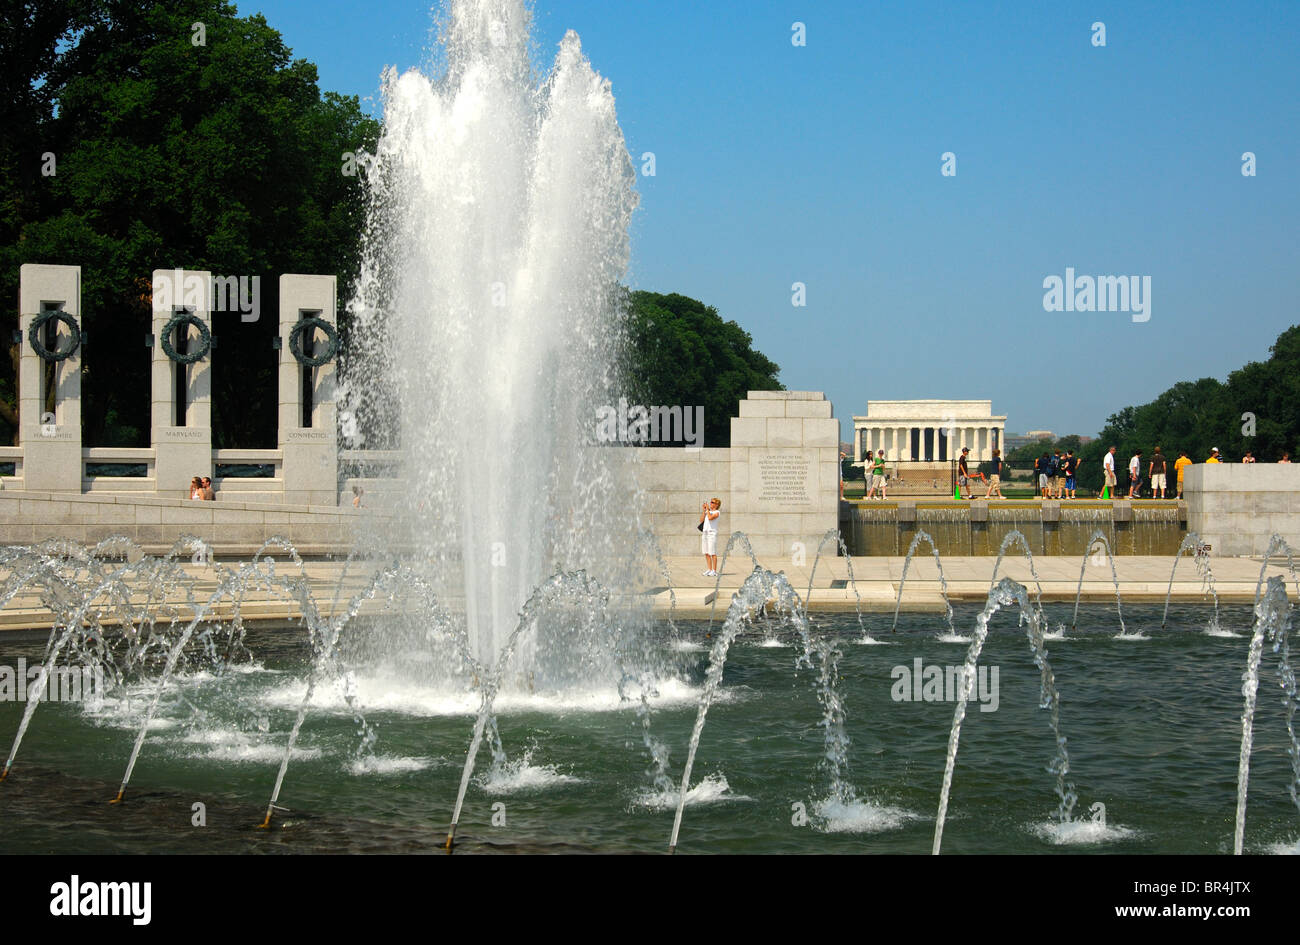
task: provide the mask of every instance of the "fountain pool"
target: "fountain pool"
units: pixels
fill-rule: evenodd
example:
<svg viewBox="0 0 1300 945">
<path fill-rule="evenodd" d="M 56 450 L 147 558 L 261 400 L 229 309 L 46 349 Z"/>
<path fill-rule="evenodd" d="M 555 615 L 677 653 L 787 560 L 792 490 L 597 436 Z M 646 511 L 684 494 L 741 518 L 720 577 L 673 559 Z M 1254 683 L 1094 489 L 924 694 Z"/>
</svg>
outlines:
<svg viewBox="0 0 1300 945">
<path fill-rule="evenodd" d="M 93 700 L 42 704 L 0 798 L 0 843 L 13 852 L 439 851 L 459 781 L 477 698 L 374 673 L 365 666 L 365 637 L 386 632 L 383 621 L 360 620 L 339 658 L 374 739 L 362 734 L 342 689 L 329 680 L 320 685 L 302 730 L 271 831 L 256 830 L 308 678 L 312 651 L 300 632 L 252 629 L 246 636 L 247 655 L 231 662 L 183 669 L 163 697 L 125 804 L 108 805 L 157 678 L 113 685 Z M 1223 605 L 1219 624 L 1237 635 L 1212 633 L 1210 608 L 1173 605 L 1164 631 L 1158 605 L 1126 607 L 1129 634 L 1121 639 L 1113 611 L 1085 604 L 1075 630 L 1049 642 L 1078 804 L 1070 827 L 1055 824 L 1052 732 L 1039 705 L 1039 676 L 1013 608 L 993 615 L 979 665 L 999 668 L 996 710 L 984 711 L 974 697 L 965 718 L 943 836 L 943 852 L 1231 853 L 1242 708 L 1241 680 L 1254 616 L 1248 607 Z M 848 748 L 843 775 L 861 802 L 846 811 L 818 804 L 828 796 L 816 669 L 794 668 L 803 646 L 790 626 L 760 618 L 734 641 L 700 743 L 679 840 L 679 852 L 930 852 L 953 707 L 951 686 L 910 685 L 914 668 L 961 666 L 968 648 L 940 639 L 944 615 L 904 615 L 891 638 L 889 614 L 862 615 L 869 633 L 889 643 L 863 646 L 857 615 L 810 615 L 810 632 L 835 642 Z M 656 787 L 634 700 L 575 687 L 565 693 L 505 693 L 495 709 L 503 755 L 486 748 L 467 791 L 457 842 L 459 851 L 665 851 L 679 795 Z M 1279 682 L 1266 652 L 1255 721 L 1245 852 L 1294 851 L 1300 819 L 1287 791 L 1292 775 Z M 653 628 L 669 672 L 652 700 L 654 737 L 668 748 L 668 773 L 679 778 L 704 681 L 710 625 L 680 621 Z M 47 637 L 9 634 L 0 639 L 0 666 L 41 659 Z M 15 731 L 23 704 L 0 701 L 0 733 Z M 1044 605 L 1050 628 L 1068 625 L 1070 604 Z M 956 625 L 971 629 L 980 608 L 956 606 Z M 205 804 L 207 827 L 192 827 L 195 803 Z"/>
</svg>

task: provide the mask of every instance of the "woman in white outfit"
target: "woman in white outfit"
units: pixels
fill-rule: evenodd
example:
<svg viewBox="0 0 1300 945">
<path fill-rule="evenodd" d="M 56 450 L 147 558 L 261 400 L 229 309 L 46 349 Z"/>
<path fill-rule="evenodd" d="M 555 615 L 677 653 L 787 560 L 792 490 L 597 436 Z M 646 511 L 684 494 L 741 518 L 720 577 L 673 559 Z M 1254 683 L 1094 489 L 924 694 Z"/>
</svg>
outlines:
<svg viewBox="0 0 1300 945">
<path fill-rule="evenodd" d="M 701 518 L 701 546 L 706 566 L 703 576 L 717 576 L 717 536 L 718 532 L 717 521 L 720 514 L 721 499 L 715 497 L 702 505 Z"/>
</svg>

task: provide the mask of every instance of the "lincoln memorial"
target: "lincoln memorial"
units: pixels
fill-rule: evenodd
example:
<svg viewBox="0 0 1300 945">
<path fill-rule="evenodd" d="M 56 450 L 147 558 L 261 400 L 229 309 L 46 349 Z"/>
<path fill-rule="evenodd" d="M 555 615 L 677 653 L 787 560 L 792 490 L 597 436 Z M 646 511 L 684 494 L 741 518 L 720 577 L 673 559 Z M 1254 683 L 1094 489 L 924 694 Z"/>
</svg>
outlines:
<svg viewBox="0 0 1300 945">
<path fill-rule="evenodd" d="M 992 415 L 991 400 L 869 400 L 866 416 L 854 416 L 854 457 L 857 462 L 883 448 L 888 460 L 943 462 L 956 458 L 962 447 L 969 447 L 973 458 L 978 461 L 989 459 L 994 448 L 1000 448 L 1004 434 L 1006 417 Z"/>
</svg>

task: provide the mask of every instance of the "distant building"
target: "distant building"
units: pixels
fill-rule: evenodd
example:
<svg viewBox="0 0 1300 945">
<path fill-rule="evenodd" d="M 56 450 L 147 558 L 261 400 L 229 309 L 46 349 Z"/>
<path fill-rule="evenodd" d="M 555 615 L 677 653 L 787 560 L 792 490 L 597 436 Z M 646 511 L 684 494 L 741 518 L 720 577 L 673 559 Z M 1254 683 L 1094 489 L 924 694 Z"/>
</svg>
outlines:
<svg viewBox="0 0 1300 945">
<path fill-rule="evenodd" d="M 992 449 L 1002 447 L 1006 417 L 991 414 L 991 400 L 911 400 L 889 401 L 868 401 L 866 416 L 854 416 L 855 440 L 852 454 L 855 462 L 861 462 L 869 449 L 873 453 L 883 448 L 888 460 L 946 462 L 956 458 L 962 447 L 969 447 L 975 461 L 990 459 Z"/>
<path fill-rule="evenodd" d="M 1007 449 L 1014 450 L 1026 445 L 1042 441 L 1053 441 L 1057 438 L 1052 431 L 1037 430 L 1024 433 L 1008 433 L 1006 437 Z"/>
</svg>

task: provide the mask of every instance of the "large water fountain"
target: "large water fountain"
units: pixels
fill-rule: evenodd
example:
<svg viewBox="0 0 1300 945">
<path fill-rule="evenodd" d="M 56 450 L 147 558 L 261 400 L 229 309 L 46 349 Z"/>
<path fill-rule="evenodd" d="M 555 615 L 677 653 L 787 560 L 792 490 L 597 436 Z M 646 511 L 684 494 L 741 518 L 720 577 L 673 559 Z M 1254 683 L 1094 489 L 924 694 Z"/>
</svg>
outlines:
<svg viewBox="0 0 1300 945">
<path fill-rule="evenodd" d="M 487 662 L 502 650 L 528 597 L 556 570 L 581 568 L 608 586 L 623 586 L 637 528 L 636 494 L 603 450 L 591 448 L 597 406 L 618 401 L 621 323 L 619 284 L 628 264 L 628 224 L 637 202 L 632 164 L 619 128 L 610 83 L 594 72 L 573 32 L 566 34 L 549 74 L 536 75 L 530 57 L 529 15 L 522 0 L 458 0 L 447 11 L 442 62 L 436 76 L 417 71 L 384 76 L 384 134 L 370 169 L 371 204 L 360 288 L 350 307 L 354 320 L 343 381 L 364 435 L 402 448 L 406 489 L 398 503 L 420 558 L 439 563 L 445 591 L 463 603 L 472 652 Z"/>
</svg>

